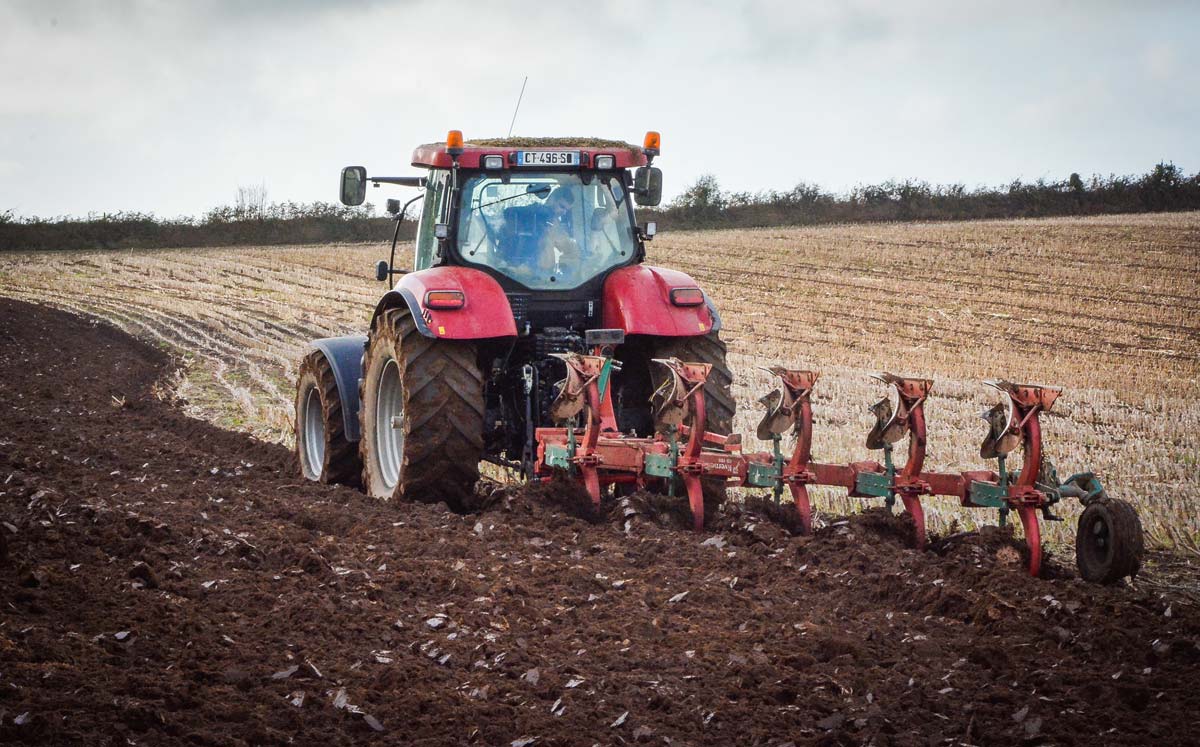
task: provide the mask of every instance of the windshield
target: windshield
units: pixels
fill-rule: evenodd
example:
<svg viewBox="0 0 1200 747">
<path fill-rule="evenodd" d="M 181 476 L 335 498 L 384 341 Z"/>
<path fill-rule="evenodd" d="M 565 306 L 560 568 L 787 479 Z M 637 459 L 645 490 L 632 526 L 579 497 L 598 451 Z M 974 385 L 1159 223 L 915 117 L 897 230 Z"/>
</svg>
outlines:
<svg viewBox="0 0 1200 747">
<path fill-rule="evenodd" d="M 587 179 L 578 174 L 548 173 L 522 173 L 505 176 L 479 175 L 469 178 L 463 186 L 457 246 L 464 261 L 492 267 L 532 289 L 571 289 L 609 268 L 626 262 L 634 253 L 634 234 L 626 201 L 628 194 L 617 175 L 595 175 Z"/>
</svg>

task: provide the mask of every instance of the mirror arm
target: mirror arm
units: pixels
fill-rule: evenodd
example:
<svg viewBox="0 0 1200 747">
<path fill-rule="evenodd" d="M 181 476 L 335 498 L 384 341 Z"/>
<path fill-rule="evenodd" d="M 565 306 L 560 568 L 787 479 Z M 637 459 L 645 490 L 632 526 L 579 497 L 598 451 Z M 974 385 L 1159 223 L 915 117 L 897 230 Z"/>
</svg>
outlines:
<svg viewBox="0 0 1200 747">
<path fill-rule="evenodd" d="M 367 177 L 367 180 L 375 184 L 388 184 L 413 187 L 424 187 L 426 183 L 426 177 L 414 176 L 407 176 L 403 177 Z"/>
<path fill-rule="evenodd" d="M 423 198 L 426 195 L 422 192 L 405 203 L 396 215 L 395 222 L 396 223 L 390 251 L 388 269 L 388 281 L 390 283 L 392 276 L 405 274 L 405 271 L 399 271 L 394 269 L 394 260 L 400 227 L 410 205 Z M 425 178 L 420 178 L 423 182 Z"/>
<path fill-rule="evenodd" d="M 397 216 L 395 222 L 395 228 L 391 245 L 391 249 L 389 257 L 388 274 L 388 282 L 390 286 L 392 277 L 396 274 L 394 268 L 394 262 L 395 252 L 403 216 L 403 209 Z"/>
</svg>

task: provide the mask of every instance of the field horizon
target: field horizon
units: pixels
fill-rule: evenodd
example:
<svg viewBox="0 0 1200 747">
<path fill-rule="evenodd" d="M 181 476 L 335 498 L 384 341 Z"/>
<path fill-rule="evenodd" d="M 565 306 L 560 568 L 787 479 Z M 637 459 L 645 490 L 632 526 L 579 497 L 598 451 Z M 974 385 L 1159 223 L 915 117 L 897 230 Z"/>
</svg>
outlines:
<svg viewBox="0 0 1200 747">
<path fill-rule="evenodd" d="M 777 364 L 822 370 L 815 396 L 815 456 L 828 462 L 867 458 L 861 442 L 871 422 L 865 408 L 884 392 L 867 374 L 880 370 L 933 377 L 936 386 L 926 409 L 930 422 L 929 469 L 979 469 L 980 411 L 995 401 L 982 379 L 1001 378 L 1062 386 L 1065 392 L 1045 426 L 1047 449 L 1063 474 L 1094 467 L 1113 493 L 1136 503 L 1153 543 L 1196 552 L 1200 528 L 1200 481 L 1194 437 L 1200 418 L 1200 212 L 958 222 L 841 224 L 793 228 L 725 229 L 664 233 L 650 245 L 647 262 L 689 272 L 713 298 L 722 314 L 739 407 L 734 429 L 749 437 L 759 416 L 756 401 L 771 385 L 761 366 Z M 274 442 L 290 444 L 293 378 L 305 344 L 316 337 L 361 333 L 384 286 L 372 280 L 372 261 L 387 254 L 386 243 L 0 254 L 0 294 L 101 317 L 144 339 L 165 345 L 184 362 L 183 375 L 172 384 L 191 415 Z M 930 525 L 937 531 L 995 522 L 994 513 L 962 510 L 949 501 L 929 500 Z M 818 490 L 814 506 L 834 514 L 860 509 L 863 503 Z M 1050 527 L 1049 540 L 1069 545 L 1078 508 L 1064 505 L 1067 523 Z"/>
</svg>

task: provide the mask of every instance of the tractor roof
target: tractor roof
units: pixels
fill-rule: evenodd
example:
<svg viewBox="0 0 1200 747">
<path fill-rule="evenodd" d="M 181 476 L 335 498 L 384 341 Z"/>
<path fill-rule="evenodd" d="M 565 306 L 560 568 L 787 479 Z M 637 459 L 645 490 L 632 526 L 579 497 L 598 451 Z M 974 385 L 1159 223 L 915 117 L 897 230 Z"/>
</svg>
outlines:
<svg viewBox="0 0 1200 747">
<path fill-rule="evenodd" d="M 499 154 L 505 155 L 505 163 L 510 164 L 515 161 L 514 152 L 528 150 L 565 150 L 580 151 L 584 165 L 590 164 L 593 156 L 609 154 L 615 156 L 615 169 L 628 168 L 646 165 L 647 160 L 642 148 L 628 142 L 585 137 L 511 137 L 470 140 L 465 142 L 459 165 L 464 168 L 479 168 L 481 156 Z M 453 164 L 443 141 L 418 146 L 413 153 L 412 166 L 426 168 L 448 168 Z"/>
</svg>

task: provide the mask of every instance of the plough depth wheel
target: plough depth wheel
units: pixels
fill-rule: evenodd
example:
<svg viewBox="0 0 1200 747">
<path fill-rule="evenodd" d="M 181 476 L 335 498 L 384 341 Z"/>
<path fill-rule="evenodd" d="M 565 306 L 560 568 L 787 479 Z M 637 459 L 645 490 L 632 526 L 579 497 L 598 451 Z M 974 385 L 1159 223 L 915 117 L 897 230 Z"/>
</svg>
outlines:
<svg viewBox="0 0 1200 747">
<path fill-rule="evenodd" d="M 1108 499 L 1091 503 L 1080 516 L 1076 538 L 1076 560 L 1081 577 L 1087 581 L 1099 583 L 1112 583 L 1126 576 L 1134 576 L 1140 568 L 1144 547 L 1142 527 L 1135 509 L 1126 500 Z"/>
</svg>

